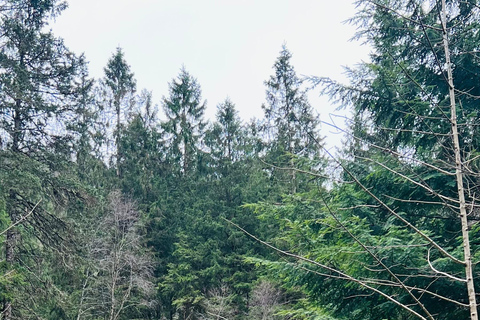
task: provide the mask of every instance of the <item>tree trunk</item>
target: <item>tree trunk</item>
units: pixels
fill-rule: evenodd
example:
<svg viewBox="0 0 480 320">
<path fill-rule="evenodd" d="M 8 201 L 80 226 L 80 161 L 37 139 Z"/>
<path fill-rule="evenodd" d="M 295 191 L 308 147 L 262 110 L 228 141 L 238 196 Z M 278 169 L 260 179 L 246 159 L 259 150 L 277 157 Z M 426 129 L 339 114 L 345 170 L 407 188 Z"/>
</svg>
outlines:
<svg viewBox="0 0 480 320">
<path fill-rule="evenodd" d="M 14 229 L 9 229 L 11 230 L 8 230 L 6 235 L 5 250 L 6 250 L 5 255 L 7 266 L 9 268 L 13 265 L 14 257 L 14 249 L 15 237 L 15 233 Z M 11 302 L 9 298 L 5 298 L 2 312 L 3 316 L 2 319 L 7 320 L 11 320 L 12 308 Z"/>
<path fill-rule="evenodd" d="M 449 94 L 451 107 L 451 120 L 452 136 L 454 148 L 456 176 L 459 204 L 460 216 L 462 228 L 462 234 L 464 254 L 465 268 L 466 279 L 470 310 L 470 314 L 471 320 L 478 320 L 477 308 L 472 267 L 471 253 L 468 229 L 467 213 L 465 199 L 465 192 L 463 184 L 463 166 L 460 152 L 460 148 L 456 110 L 455 93 L 451 66 L 449 46 L 446 23 L 446 1 L 442 0 L 442 18 L 443 40 L 446 62 L 449 90 Z"/>
<path fill-rule="evenodd" d="M 13 267 L 14 259 L 14 251 L 16 239 L 16 233 L 15 228 L 12 228 L 7 231 L 6 235 L 5 248 L 5 259 L 8 270 Z M 10 320 L 12 313 L 12 306 L 11 302 L 9 298 L 5 298 L 2 312 L 3 316 L 2 320 Z M 15 216 L 11 217 L 12 223 L 16 222 Z"/>
<path fill-rule="evenodd" d="M 14 129 L 12 139 L 12 151 L 16 153 L 20 151 L 21 129 L 21 125 L 22 123 L 20 114 L 21 102 L 20 100 L 16 100 L 16 110 L 14 116 Z M 6 235 L 5 246 L 5 259 L 8 270 L 13 267 L 14 259 L 14 252 L 16 237 L 16 233 L 15 228 L 12 228 L 7 231 Z M 10 320 L 12 315 L 12 305 L 10 299 L 5 298 L 2 312 L 3 316 L 2 320 Z M 12 208 L 10 208 L 9 213 L 10 219 L 12 223 L 16 223 L 16 216 L 12 211 L 11 213 Z M 11 193 L 10 196 L 10 200 L 13 204 L 15 195 Z"/>
<path fill-rule="evenodd" d="M 116 171 L 117 177 L 120 177 L 120 157 L 121 159 L 120 150 L 120 129 L 121 117 L 120 102 L 120 98 L 116 96 L 115 100 L 116 114 L 117 118 L 116 133 L 115 141 L 116 145 Z"/>
</svg>

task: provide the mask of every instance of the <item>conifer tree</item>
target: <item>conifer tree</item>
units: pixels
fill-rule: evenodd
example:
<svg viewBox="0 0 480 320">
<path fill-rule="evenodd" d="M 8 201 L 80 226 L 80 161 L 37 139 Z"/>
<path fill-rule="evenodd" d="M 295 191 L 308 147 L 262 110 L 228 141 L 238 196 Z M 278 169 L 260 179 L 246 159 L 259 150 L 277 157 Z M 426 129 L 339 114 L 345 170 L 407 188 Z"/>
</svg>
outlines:
<svg viewBox="0 0 480 320">
<path fill-rule="evenodd" d="M 240 147 L 243 136 L 243 128 L 234 104 L 227 98 L 223 103 L 219 104 L 217 108 L 216 121 L 208 132 L 206 144 L 210 149 L 211 156 L 215 158 L 218 161 L 227 161 L 231 163 L 240 159 Z"/>
<path fill-rule="evenodd" d="M 188 73 L 183 66 L 177 79 L 173 79 L 169 86 L 169 97 L 163 98 L 163 109 L 167 117 L 167 121 L 163 125 L 166 136 L 170 159 L 180 166 L 182 174 L 186 175 L 196 170 L 200 147 L 204 134 L 206 123 L 203 118 L 206 105 L 206 101 L 202 102 L 201 89 L 197 80 Z"/>
<path fill-rule="evenodd" d="M 298 157 L 309 159 L 318 159 L 321 139 L 318 134 L 318 122 L 308 101 L 306 93 L 302 88 L 301 83 L 290 61 L 292 55 L 284 44 L 274 65 L 274 73 L 266 83 L 266 103 L 262 107 L 266 116 L 263 130 L 268 147 L 266 161 L 282 169 L 288 167 L 293 168 Z M 291 170 L 288 177 L 280 171 L 276 172 L 278 180 L 290 185 L 289 192 L 294 194 L 297 190 L 298 182 L 295 170 Z"/>
<path fill-rule="evenodd" d="M 143 91 L 138 99 L 135 110 L 121 132 L 119 149 L 122 156 L 121 162 L 118 165 L 122 173 L 121 180 L 122 187 L 124 191 L 135 199 L 140 206 L 144 205 L 148 208 L 153 200 L 154 202 L 159 196 L 159 184 L 167 173 L 165 171 L 165 151 L 162 143 L 156 116 L 156 106 L 152 104 L 150 92 Z"/>
<path fill-rule="evenodd" d="M 478 272 L 474 267 L 478 260 L 478 216 L 476 195 L 478 191 L 478 133 L 478 82 L 473 80 L 480 65 L 476 56 L 479 47 L 478 28 L 479 7 L 475 1 L 375 1 L 358 1 L 359 13 L 351 20 L 359 24 L 359 36 L 372 46 L 371 60 L 348 72 L 351 82 L 348 86 L 326 81 L 326 91 L 343 104 L 353 106 L 354 116 L 347 159 L 335 161 L 343 170 L 344 183 L 334 187 L 328 194 L 317 194 L 310 200 L 294 198 L 283 204 L 255 208 L 262 216 L 283 217 L 282 228 L 287 231 L 278 238 L 290 242 L 283 254 L 296 260 L 284 263 L 268 264 L 292 287 L 304 287 L 315 305 L 334 306 L 335 315 L 352 319 L 478 319 L 476 296 Z M 349 301 L 341 296 L 358 297 Z"/>
<path fill-rule="evenodd" d="M 116 121 L 114 135 L 115 146 L 116 154 L 115 154 L 117 166 L 116 170 L 117 176 L 121 176 L 120 168 L 118 164 L 121 160 L 122 154 L 121 156 L 119 147 L 122 124 L 124 116 L 132 108 L 133 104 L 134 95 L 136 88 L 136 80 L 134 79 L 134 75 L 124 57 L 124 54 L 121 48 L 117 48 L 116 51 L 108 61 L 107 65 L 104 69 L 105 74 L 104 81 L 104 86 L 110 95 L 108 103 L 115 113 Z"/>
<path fill-rule="evenodd" d="M 68 199 L 72 185 L 68 163 L 71 156 L 72 140 L 72 132 L 68 132 L 68 124 L 76 115 L 75 101 L 77 97 L 76 82 L 79 70 L 83 62 L 67 49 L 61 40 L 54 37 L 51 32 L 46 31 L 47 23 L 65 8 L 65 3 L 54 0 L 29 1 L 25 0 L 9 0 L 0 19 L 1 38 L 0 65 L 0 101 L 0 132 L 1 138 L 0 167 L 2 184 L 1 197 L 10 220 L 16 227 L 9 229 L 6 236 L 4 253 L 7 267 L 13 273 L 14 263 L 28 264 L 28 259 L 20 259 L 19 247 L 25 238 L 38 238 L 44 248 L 62 242 L 66 225 L 46 208 L 54 208 L 63 202 L 49 202 L 56 197 Z M 20 300 L 29 296 L 21 293 L 20 285 L 12 283 L 1 289 L 2 309 L 3 319 L 22 318 L 21 310 L 11 304 L 14 291 Z M 29 234 L 28 230 L 34 230 L 33 234 Z"/>
</svg>

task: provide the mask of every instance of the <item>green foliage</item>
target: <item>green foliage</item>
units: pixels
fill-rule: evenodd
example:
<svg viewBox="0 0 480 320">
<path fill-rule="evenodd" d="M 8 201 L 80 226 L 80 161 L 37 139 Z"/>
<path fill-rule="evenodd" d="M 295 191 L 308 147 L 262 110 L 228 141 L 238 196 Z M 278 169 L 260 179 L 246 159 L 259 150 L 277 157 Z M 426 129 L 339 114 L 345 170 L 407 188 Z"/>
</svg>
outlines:
<svg viewBox="0 0 480 320">
<path fill-rule="evenodd" d="M 265 115 L 262 128 L 264 143 L 267 147 L 264 159 L 267 168 L 271 171 L 272 184 L 281 189 L 275 191 L 276 194 L 302 192 L 308 189 L 307 185 L 309 178 L 298 173 L 294 168 L 298 168 L 307 171 L 313 171 L 322 167 L 320 152 L 323 143 L 318 133 L 318 122 L 307 99 L 306 91 L 302 90 L 302 84 L 290 62 L 291 54 L 284 45 L 273 67 L 275 72 L 265 84 L 267 88 L 266 93 L 267 104 L 262 105 Z"/>
<path fill-rule="evenodd" d="M 452 282 L 444 273 L 461 278 L 464 269 L 429 244 L 427 236 L 459 260 L 463 255 L 455 197 L 457 189 L 452 169 L 448 91 L 442 64 L 444 57 L 438 14 L 440 2 L 358 1 L 359 12 L 352 20 L 359 28 L 359 33 L 372 47 L 371 61 L 346 72 L 352 81 L 348 87 L 323 79 L 324 89 L 336 100 L 353 107 L 352 135 L 343 151 L 342 173 L 332 173 L 343 181 L 324 185 L 327 162 L 321 155 L 322 141 L 318 134 L 318 122 L 291 61 L 292 54 L 283 46 L 266 86 L 265 118 L 245 124 L 239 119 L 235 104 L 228 99 L 218 105 L 216 118 L 210 125 L 204 120 L 205 107 L 199 82 L 182 67 L 162 101 L 166 121 L 157 116 L 151 93 L 145 90 L 136 97 L 136 81 L 120 47 L 105 66 L 105 76 L 98 89 L 89 77 L 85 58 L 70 53 L 61 41 L 45 30 L 50 20 L 65 8 L 65 4 L 50 0 L 34 1 L 8 0 L 1 19 L 0 86 L 0 244 L 0 301 L 4 310 L 13 305 L 12 319 L 205 319 L 413 319 L 412 314 L 394 304 L 388 296 L 422 313 L 412 294 L 439 319 L 466 318 L 464 307 L 439 299 L 439 295 L 464 304 L 467 298 L 462 283 Z M 455 87 L 459 95 L 458 117 L 466 183 L 469 187 L 470 225 L 474 263 L 480 260 L 479 223 L 475 197 L 478 192 L 478 75 L 478 6 L 473 2 L 449 1 L 448 35 L 452 45 Z M 280 255 L 232 226 L 228 221 L 288 254 Z M 423 236 L 407 227 L 401 218 L 416 226 Z M 152 300 L 152 275 L 155 279 L 156 301 Z M 156 261 L 154 271 L 150 252 Z"/>
<path fill-rule="evenodd" d="M 135 91 L 136 83 L 134 78 L 134 74 L 130 71 L 130 67 L 125 60 L 123 51 L 119 46 L 116 51 L 108 61 L 107 65 L 104 69 L 105 75 L 105 82 L 106 86 L 110 89 L 113 96 L 113 102 L 115 109 L 116 113 L 120 113 L 120 105 L 127 94 Z"/>
<path fill-rule="evenodd" d="M 185 175 L 196 170 L 198 163 L 199 150 L 200 142 L 203 136 L 206 125 L 203 119 L 206 103 L 201 101 L 201 89 L 198 81 L 187 72 L 185 68 L 182 68 L 177 79 L 173 79 L 169 86 L 169 97 L 163 99 L 163 109 L 167 117 L 167 121 L 161 125 L 165 132 L 166 143 L 168 148 L 169 161 L 176 165 L 176 168 L 181 168 L 182 175 Z"/>
</svg>

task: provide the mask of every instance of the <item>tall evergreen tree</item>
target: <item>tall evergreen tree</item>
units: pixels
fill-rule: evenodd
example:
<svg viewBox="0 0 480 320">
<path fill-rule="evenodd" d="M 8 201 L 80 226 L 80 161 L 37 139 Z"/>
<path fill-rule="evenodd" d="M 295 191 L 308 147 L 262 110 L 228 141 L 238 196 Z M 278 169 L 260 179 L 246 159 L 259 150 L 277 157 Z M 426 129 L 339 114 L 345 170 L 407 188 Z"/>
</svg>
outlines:
<svg viewBox="0 0 480 320">
<path fill-rule="evenodd" d="M 19 254 L 27 248 L 19 249 L 27 238 L 37 237 L 43 244 L 39 248 L 57 244 L 62 241 L 65 224 L 50 211 L 63 201 L 49 202 L 54 198 L 58 197 L 64 200 L 69 198 L 73 182 L 69 180 L 71 174 L 68 164 L 71 154 L 71 135 L 67 130 L 67 124 L 77 115 L 74 101 L 78 98 L 75 82 L 82 62 L 65 47 L 61 39 L 56 38 L 46 30 L 49 21 L 65 8 L 65 3 L 53 0 L 30 1 L 26 0 L 9 0 L 0 20 L 1 39 L 0 64 L 0 101 L 0 129 L 2 143 L 0 154 L 0 165 L 2 185 L 2 198 L 6 205 L 6 210 L 11 222 L 18 225 L 8 230 L 3 251 L 8 269 L 13 272 L 14 264 L 18 263 L 28 268 L 29 259 L 22 259 Z M 22 296 L 27 299 L 28 294 L 21 294 L 21 287 L 10 284 L 1 289 L 3 319 L 20 318 L 25 316 L 20 309 L 12 307 L 13 291 L 20 302 Z M 26 247 L 35 246 L 35 240 Z"/>
<path fill-rule="evenodd" d="M 149 207 L 160 195 L 160 184 L 162 184 L 166 174 L 165 165 L 165 152 L 158 126 L 156 115 L 156 106 L 152 106 L 151 95 L 149 92 L 144 91 L 137 101 L 136 110 L 132 114 L 130 119 L 121 132 L 119 149 L 122 156 L 121 162 L 118 165 L 122 174 L 120 183 L 124 192 L 136 200 L 141 209 L 147 212 Z"/>
<path fill-rule="evenodd" d="M 104 86 L 109 92 L 110 97 L 108 103 L 115 113 L 116 121 L 114 136 L 115 143 L 117 168 L 116 167 L 117 176 L 120 176 L 121 172 L 118 163 L 121 159 L 120 149 L 119 149 L 121 129 L 123 120 L 122 117 L 129 112 L 133 105 L 134 94 L 136 90 L 136 80 L 134 79 L 134 75 L 124 57 L 124 54 L 121 48 L 117 48 L 115 54 L 108 60 L 107 65 L 104 69 L 105 74 L 104 81 Z"/>
<path fill-rule="evenodd" d="M 75 104 L 77 116 L 71 120 L 68 126 L 71 130 L 75 132 L 77 136 L 74 143 L 73 149 L 76 157 L 76 161 L 79 178 L 84 183 L 92 187 L 96 186 L 99 179 L 94 175 L 98 174 L 95 169 L 105 166 L 102 162 L 99 149 L 103 125 L 100 121 L 100 109 L 99 109 L 97 92 L 94 79 L 90 78 L 89 76 L 87 63 L 84 63 L 80 69 L 80 73 L 78 81 L 78 98 Z M 86 59 L 82 55 L 81 59 Z"/>
<path fill-rule="evenodd" d="M 163 125 L 169 150 L 169 155 L 170 159 L 180 166 L 182 174 L 186 175 L 196 170 L 200 147 L 204 134 L 206 123 L 203 117 L 205 112 L 206 102 L 202 102 L 201 89 L 197 80 L 188 73 L 183 66 L 177 79 L 173 79 L 169 86 L 169 97 L 163 99 L 163 109 L 167 117 L 167 121 Z"/>
<path fill-rule="evenodd" d="M 221 159 L 233 162 L 239 159 L 240 155 L 239 145 L 242 138 L 242 126 L 238 117 L 238 113 L 235 108 L 235 105 L 227 98 L 223 103 L 219 104 L 217 108 L 216 121 L 210 131 L 209 129 L 208 146 L 210 147 L 212 156 L 220 160 Z"/>
<path fill-rule="evenodd" d="M 350 72 L 351 84 L 346 86 L 327 81 L 327 91 L 346 105 L 350 104 L 354 110 L 353 134 L 347 160 L 337 162 L 344 170 L 343 178 L 349 182 L 333 188 L 328 195 L 319 194 L 308 202 L 292 198 L 281 206 L 271 206 L 260 213 L 272 217 L 285 216 L 281 241 L 290 241 L 288 256 L 293 251 L 303 257 L 296 262 L 270 264 L 291 286 L 304 286 L 312 299 L 324 305 L 334 304 L 337 315 L 355 319 L 413 318 L 426 319 L 478 318 L 475 293 L 478 289 L 478 272 L 472 267 L 478 259 L 476 255 L 478 230 L 476 209 L 478 188 L 478 168 L 471 164 L 476 161 L 478 120 L 476 108 L 479 87 L 472 77 L 480 65 L 475 55 L 479 47 L 478 26 L 479 7 L 475 1 L 366 1 L 358 1 L 359 12 L 353 20 L 358 23 L 360 34 L 372 47 L 371 61 Z M 338 299 L 342 296 L 366 297 L 360 300 Z M 349 285 L 339 284 L 338 279 L 348 281 Z M 302 219 L 298 219 L 299 212 L 306 216 Z"/>
<path fill-rule="evenodd" d="M 269 149 L 266 160 L 272 164 L 283 169 L 287 167 L 295 167 L 296 158 L 301 157 L 308 159 L 319 159 L 321 139 L 318 134 L 318 122 L 308 101 L 306 93 L 301 87 L 301 83 L 290 61 L 292 56 L 284 44 L 273 67 L 275 73 L 265 82 L 267 103 L 262 106 L 265 114 L 265 123 L 263 129 Z M 289 177 L 279 171 L 276 172 L 277 179 L 287 184 L 290 193 L 295 193 L 299 184 L 295 170 L 289 170 Z"/>
</svg>

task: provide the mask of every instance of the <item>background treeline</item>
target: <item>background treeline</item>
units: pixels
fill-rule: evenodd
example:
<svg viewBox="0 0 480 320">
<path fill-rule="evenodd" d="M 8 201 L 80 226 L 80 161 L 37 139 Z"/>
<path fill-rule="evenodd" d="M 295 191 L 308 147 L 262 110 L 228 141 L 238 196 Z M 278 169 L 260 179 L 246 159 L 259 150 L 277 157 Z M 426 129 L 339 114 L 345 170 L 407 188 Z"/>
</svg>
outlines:
<svg viewBox="0 0 480 320">
<path fill-rule="evenodd" d="M 85 57 L 72 52 L 48 30 L 48 25 L 66 6 L 57 0 L 1 0 L 0 11 L 0 319 L 352 319 L 463 319 L 473 315 L 475 268 L 479 253 L 478 224 L 479 113 L 478 109 L 480 62 L 479 4 L 475 1 L 358 1 L 358 14 L 350 21 L 358 25 L 358 35 L 372 47 L 371 60 L 347 71 L 351 82 L 346 86 L 324 78 L 308 78 L 308 86 L 317 85 L 343 107 L 352 107 L 352 119 L 345 130 L 346 138 L 338 157 L 324 150 L 319 130 L 319 117 L 307 100 L 307 83 L 295 73 L 289 50 L 283 45 L 265 85 L 264 118 L 245 123 L 239 118 L 234 101 L 227 99 L 218 105 L 215 119 L 204 118 L 206 105 L 198 80 L 183 67 L 169 84 L 169 90 L 157 105 L 149 91 L 137 89 L 135 77 L 121 48 L 117 48 L 105 66 L 103 79 L 90 78 Z M 460 219 L 468 210 L 468 228 Z"/>
</svg>

